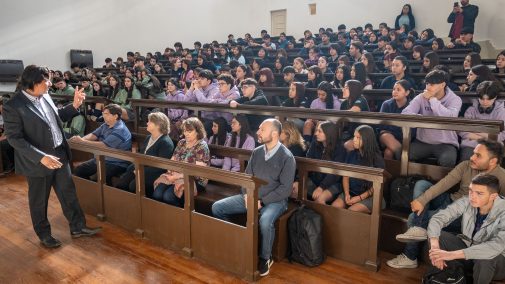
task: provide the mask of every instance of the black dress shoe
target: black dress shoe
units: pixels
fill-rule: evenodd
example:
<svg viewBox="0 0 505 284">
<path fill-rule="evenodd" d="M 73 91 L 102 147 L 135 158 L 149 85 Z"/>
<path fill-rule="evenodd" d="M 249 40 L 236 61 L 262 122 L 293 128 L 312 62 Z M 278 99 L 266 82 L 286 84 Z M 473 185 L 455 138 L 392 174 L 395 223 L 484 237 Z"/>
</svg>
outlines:
<svg viewBox="0 0 505 284">
<path fill-rule="evenodd" d="M 61 246 L 61 242 L 53 237 L 51 236 L 45 238 L 40 240 L 41 243 L 44 247 L 49 248 L 56 248 Z"/>
<path fill-rule="evenodd" d="M 94 228 L 84 227 L 79 230 L 80 231 L 75 231 L 71 232 L 71 237 L 74 238 L 87 237 L 92 236 L 96 234 L 101 231 L 102 228 L 100 227 Z"/>
</svg>

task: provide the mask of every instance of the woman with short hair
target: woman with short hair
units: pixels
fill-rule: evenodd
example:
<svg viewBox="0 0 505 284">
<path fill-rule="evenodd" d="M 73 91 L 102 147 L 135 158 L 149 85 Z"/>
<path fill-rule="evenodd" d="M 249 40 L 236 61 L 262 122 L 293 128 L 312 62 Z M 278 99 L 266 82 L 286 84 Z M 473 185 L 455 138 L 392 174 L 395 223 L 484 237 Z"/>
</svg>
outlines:
<svg viewBox="0 0 505 284">
<path fill-rule="evenodd" d="M 149 133 L 144 142 L 139 152 L 146 155 L 170 159 L 174 149 L 174 145 L 168 134 L 170 131 L 170 122 L 167 116 L 161 112 L 153 112 L 148 115 L 147 129 L 146 129 Z M 134 169 L 135 171 L 134 164 L 130 164 L 125 173 L 121 175 L 115 187 L 134 193 L 136 192 L 136 183 Z M 151 197 L 154 189 L 153 185 L 154 181 L 166 170 L 145 165 L 147 166 L 144 167 L 144 173 L 145 191 L 146 197 Z"/>
</svg>

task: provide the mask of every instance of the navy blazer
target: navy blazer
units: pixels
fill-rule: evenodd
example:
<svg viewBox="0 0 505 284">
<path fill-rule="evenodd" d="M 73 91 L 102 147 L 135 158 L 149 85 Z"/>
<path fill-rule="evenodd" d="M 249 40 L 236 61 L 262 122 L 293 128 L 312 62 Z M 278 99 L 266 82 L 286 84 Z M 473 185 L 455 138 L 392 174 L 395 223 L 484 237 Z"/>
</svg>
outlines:
<svg viewBox="0 0 505 284">
<path fill-rule="evenodd" d="M 5 134 L 9 143 L 15 150 L 15 170 L 17 174 L 23 175 L 29 177 L 43 177 L 51 174 L 53 170 L 49 169 L 40 163 L 41 160 L 46 154 L 55 155 L 54 144 L 50 126 L 42 114 L 22 92 L 18 92 L 14 97 L 7 101 L 4 105 L 3 110 Z M 70 120 L 80 113 L 71 104 L 58 109 L 54 104 L 51 98 L 48 94 L 44 94 L 41 99 L 45 99 L 54 111 L 58 125 L 63 137 L 63 145 L 70 162 L 71 158 L 71 151 L 63 133 L 62 123 Z"/>
</svg>

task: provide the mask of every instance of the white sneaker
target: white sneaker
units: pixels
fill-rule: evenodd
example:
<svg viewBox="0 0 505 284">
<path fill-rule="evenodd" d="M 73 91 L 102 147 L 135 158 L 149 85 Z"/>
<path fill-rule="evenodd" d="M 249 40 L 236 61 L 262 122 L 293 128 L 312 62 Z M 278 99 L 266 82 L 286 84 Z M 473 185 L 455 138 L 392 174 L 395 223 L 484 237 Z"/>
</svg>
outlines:
<svg viewBox="0 0 505 284">
<path fill-rule="evenodd" d="M 418 264 L 417 260 L 418 259 L 414 260 L 409 259 L 406 255 L 402 254 L 401 254 L 396 257 L 396 258 L 389 260 L 386 262 L 388 266 L 399 269 L 406 268 L 417 268 Z"/>
<path fill-rule="evenodd" d="M 401 242 L 419 242 L 427 240 L 427 230 L 421 227 L 415 226 L 409 228 L 406 232 L 402 234 L 398 234 L 395 239 Z"/>
</svg>

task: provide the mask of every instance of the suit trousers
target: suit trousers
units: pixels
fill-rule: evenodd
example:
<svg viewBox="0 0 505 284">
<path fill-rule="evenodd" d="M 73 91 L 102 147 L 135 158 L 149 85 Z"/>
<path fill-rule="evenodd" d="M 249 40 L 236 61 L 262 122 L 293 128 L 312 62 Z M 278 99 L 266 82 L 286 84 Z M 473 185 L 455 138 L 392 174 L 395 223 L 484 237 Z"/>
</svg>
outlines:
<svg viewBox="0 0 505 284">
<path fill-rule="evenodd" d="M 44 239 L 51 235 L 51 228 L 47 216 L 48 201 L 52 187 L 53 187 L 61 206 L 64 215 L 69 223 L 71 231 L 78 231 L 86 225 L 85 217 L 78 201 L 75 186 L 73 180 L 68 157 L 63 145 L 55 149 L 55 154 L 63 165 L 60 169 L 53 170 L 51 174 L 43 177 L 27 177 L 29 190 L 28 188 L 29 205 L 32 222 L 35 232 L 40 239 Z"/>
</svg>

